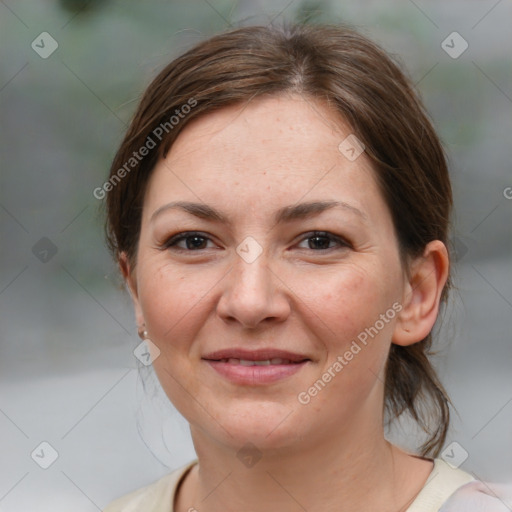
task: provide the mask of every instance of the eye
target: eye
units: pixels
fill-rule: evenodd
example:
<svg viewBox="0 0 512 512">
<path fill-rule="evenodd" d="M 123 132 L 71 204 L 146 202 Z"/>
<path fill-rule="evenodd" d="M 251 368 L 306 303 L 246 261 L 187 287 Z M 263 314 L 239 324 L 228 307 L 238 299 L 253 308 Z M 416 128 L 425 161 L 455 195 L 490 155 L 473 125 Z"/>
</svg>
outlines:
<svg viewBox="0 0 512 512">
<path fill-rule="evenodd" d="M 173 236 L 163 244 L 163 248 L 167 249 L 174 248 L 178 250 L 191 251 L 197 251 L 206 248 L 207 241 L 211 241 L 211 239 L 202 233 L 198 232 L 183 232 Z M 181 242 L 185 242 L 181 246 L 179 245 Z"/>
<path fill-rule="evenodd" d="M 323 251 L 332 249 L 337 247 L 328 246 L 332 243 L 337 244 L 338 248 L 346 248 L 351 247 L 349 243 L 341 238 L 331 233 L 323 231 L 317 231 L 310 233 L 308 233 L 306 237 L 302 239 L 301 243 L 308 241 L 308 248 L 317 251 Z"/>
<path fill-rule="evenodd" d="M 168 239 L 161 247 L 165 249 L 173 249 L 182 251 L 195 252 L 213 247 L 207 247 L 208 241 L 212 241 L 210 237 L 200 232 L 183 232 L 175 235 Z M 339 248 L 346 248 L 351 247 L 349 243 L 340 237 L 328 232 L 322 231 L 316 231 L 307 234 L 300 243 L 308 242 L 308 246 L 303 248 L 314 250 L 316 252 L 329 250 Z"/>
</svg>

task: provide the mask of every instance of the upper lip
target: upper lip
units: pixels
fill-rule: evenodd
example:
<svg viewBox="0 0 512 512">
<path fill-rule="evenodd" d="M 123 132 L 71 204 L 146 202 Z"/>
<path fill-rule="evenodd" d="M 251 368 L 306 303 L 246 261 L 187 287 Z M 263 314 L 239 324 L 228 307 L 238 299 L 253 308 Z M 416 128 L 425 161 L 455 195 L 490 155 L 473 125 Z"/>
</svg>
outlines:
<svg viewBox="0 0 512 512">
<path fill-rule="evenodd" d="M 294 353 L 288 351 L 270 348 L 266 348 L 254 350 L 250 350 L 241 348 L 229 348 L 208 353 L 202 356 L 202 359 L 210 360 L 235 359 L 239 359 L 253 361 L 263 361 L 277 358 L 286 359 L 295 362 L 299 362 L 311 359 L 302 354 Z"/>
</svg>

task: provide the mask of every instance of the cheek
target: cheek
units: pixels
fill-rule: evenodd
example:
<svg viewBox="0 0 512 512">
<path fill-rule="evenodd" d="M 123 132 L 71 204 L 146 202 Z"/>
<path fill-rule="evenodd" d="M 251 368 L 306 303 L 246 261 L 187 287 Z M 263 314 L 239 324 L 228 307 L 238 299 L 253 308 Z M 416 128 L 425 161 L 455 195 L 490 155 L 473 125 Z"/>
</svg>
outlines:
<svg viewBox="0 0 512 512">
<path fill-rule="evenodd" d="M 160 265 L 147 266 L 146 279 L 140 283 L 139 292 L 140 305 L 150 334 L 161 350 L 168 350 L 188 342 L 181 334 L 186 330 L 188 339 L 201 324 L 200 316 L 207 292 L 213 288 L 218 280 L 207 271 L 201 272 L 196 269 L 194 273 L 178 269 L 174 266 L 163 264 Z"/>
<path fill-rule="evenodd" d="M 397 284 L 391 281 L 390 273 L 385 274 L 376 266 L 359 267 L 349 266 L 319 278 L 319 276 L 301 279 L 300 294 L 306 307 L 302 308 L 302 316 L 320 351 L 326 355 L 319 371 L 327 371 L 338 358 L 342 357 L 343 372 L 335 372 L 346 376 L 337 380 L 337 385 L 353 385 L 357 380 L 359 385 L 363 380 L 374 381 L 384 365 L 389 347 L 396 315 L 393 304 L 397 296 Z"/>
<path fill-rule="evenodd" d="M 308 331 L 312 333 L 320 351 L 325 357 L 320 362 L 314 376 L 303 386 L 301 398 L 310 398 L 307 411 L 322 416 L 323 429 L 339 428 L 345 419 L 358 414 L 364 415 L 370 410 L 380 410 L 383 390 L 384 370 L 392 334 L 395 312 L 392 308 L 394 294 L 389 293 L 386 282 L 376 282 L 373 272 L 346 270 L 321 281 L 313 279 L 302 288 L 309 308 L 303 309 Z M 380 318 L 388 313 L 384 321 Z"/>
<path fill-rule="evenodd" d="M 338 268 L 323 275 L 319 273 L 297 277 L 295 279 L 301 300 L 311 312 L 308 317 L 324 329 L 341 342 L 349 336 L 355 336 L 371 322 L 377 319 L 388 299 L 384 283 L 380 282 L 372 269 L 353 266 L 342 268 Z"/>
<path fill-rule="evenodd" d="M 156 264 L 152 268 L 146 266 L 146 278 L 141 284 L 139 291 L 139 298 L 151 341 L 159 347 L 160 354 L 153 362 L 154 369 L 163 389 L 174 406 L 186 417 L 190 416 L 191 404 L 190 396 L 200 396 L 201 386 L 195 377 L 195 360 L 193 351 L 198 349 L 193 342 L 206 320 L 207 314 L 205 308 L 208 298 L 207 292 L 213 288 L 218 281 L 218 277 L 207 271 L 201 272 L 196 269 L 193 273 L 167 264 Z"/>
</svg>

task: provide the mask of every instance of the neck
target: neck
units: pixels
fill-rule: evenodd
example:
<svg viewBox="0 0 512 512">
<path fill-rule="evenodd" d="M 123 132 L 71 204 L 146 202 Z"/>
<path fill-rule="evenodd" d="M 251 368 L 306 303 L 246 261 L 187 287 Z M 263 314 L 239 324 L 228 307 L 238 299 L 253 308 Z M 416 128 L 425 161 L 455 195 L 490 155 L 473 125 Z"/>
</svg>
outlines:
<svg viewBox="0 0 512 512">
<path fill-rule="evenodd" d="M 412 470 L 412 457 L 399 450 L 384 439 L 381 427 L 372 426 L 348 433 L 340 431 L 339 437 L 324 436 L 322 440 L 285 449 L 276 449 L 259 452 L 261 459 L 254 463 L 256 459 L 245 459 L 245 465 L 237 456 L 236 450 L 217 444 L 201 432 L 191 430 L 199 461 L 177 501 L 176 508 L 178 512 L 193 510 L 204 512 L 225 512 L 229 510 L 249 510 L 256 512 L 278 509 L 287 512 L 306 510 L 326 511 L 339 510 L 354 512 L 365 511 L 372 509 L 397 512 L 406 508 L 420 489 L 432 466 L 423 465 L 418 487 L 418 474 L 410 475 L 418 468 L 417 463 Z"/>
</svg>

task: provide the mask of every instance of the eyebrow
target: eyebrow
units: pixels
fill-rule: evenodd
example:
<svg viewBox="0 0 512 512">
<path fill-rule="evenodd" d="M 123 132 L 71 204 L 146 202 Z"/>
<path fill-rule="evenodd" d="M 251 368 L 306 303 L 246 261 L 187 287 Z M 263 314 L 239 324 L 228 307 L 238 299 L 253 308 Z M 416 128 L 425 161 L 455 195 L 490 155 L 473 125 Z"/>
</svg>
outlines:
<svg viewBox="0 0 512 512">
<path fill-rule="evenodd" d="M 335 208 L 342 209 L 354 213 L 362 219 L 367 220 L 366 214 L 352 205 L 342 201 L 328 200 L 330 201 L 313 201 L 282 207 L 274 215 L 275 224 L 289 222 L 295 220 L 308 218 L 316 216 L 325 211 Z M 162 206 L 155 211 L 150 218 L 150 222 L 153 222 L 157 216 L 166 211 L 176 209 L 184 211 L 199 218 L 226 224 L 231 224 L 227 216 L 207 204 L 184 201 L 175 201 Z"/>
</svg>

